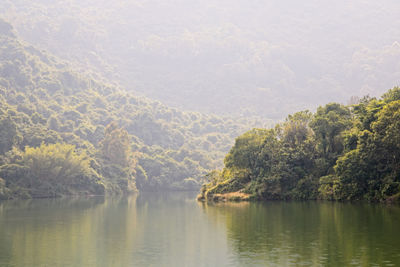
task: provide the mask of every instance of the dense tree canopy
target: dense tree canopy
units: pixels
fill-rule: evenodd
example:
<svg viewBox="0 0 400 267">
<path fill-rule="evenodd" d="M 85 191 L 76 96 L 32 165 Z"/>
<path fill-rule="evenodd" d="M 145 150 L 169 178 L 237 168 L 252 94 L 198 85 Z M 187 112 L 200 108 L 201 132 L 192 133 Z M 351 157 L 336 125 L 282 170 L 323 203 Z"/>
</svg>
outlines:
<svg viewBox="0 0 400 267">
<path fill-rule="evenodd" d="M 400 56 L 400 22 L 398 18 L 400 7 L 397 1 L 352 0 L 320 1 L 281 1 L 211 0 L 193 1 L 131 0 L 127 1 L 75 0 L 45 0 L 29 1 L 1 0 L 0 5 L 0 15 L 12 23 L 19 35 L 26 40 L 68 60 L 74 60 L 88 68 L 95 68 L 111 79 L 119 81 L 127 88 L 176 107 L 217 114 L 234 114 L 238 116 L 260 116 L 280 120 L 288 114 L 309 107 L 316 108 L 318 104 L 333 101 L 345 103 L 351 95 L 381 94 L 389 87 L 399 83 L 400 65 L 397 60 Z"/>
<path fill-rule="evenodd" d="M 321 199 L 354 200 L 390 201 L 399 199 L 400 193 L 400 87 L 395 87 L 378 99 L 366 97 L 357 104 L 346 106 L 334 103 L 319 107 L 314 115 L 307 111 L 289 115 L 285 122 L 276 126 L 274 130 L 252 130 L 237 138 L 235 144 L 225 158 L 225 167 L 222 172 L 208 176 L 210 182 L 204 185 L 199 198 L 212 198 L 219 194 L 239 191 L 249 194 L 254 198 L 269 199 Z"/>
<path fill-rule="evenodd" d="M 98 174 L 106 192 L 122 192 L 139 190 L 151 190 L 172 189 L 177 190 L 198 189 L 203 181 L 203 177 L 208 171 L 221 165 L 224 154 L 228 151 L 236 135 L 262 122 L 245 119 L 236 120 L 197 113 L 184 112 L 127 92 L 116 84 L 108 82 L 100 74 L 81 69 L 79 66 L 61 60 L 18 39 L 13 32 L 12 26 L 1 20 L 0 43 L 0 167 L 18 173 L 25 171 L 25 165 L 14 160 L 15 150 L 23 154 L 27 150 L 54 144 L 60 145 L 65 144 L 74 145 L 76 150 L 84 152 L 90 159 L 90 167 Z M 4 172 L 0 177 L 6 189 L 16 183 L 6 179 Z M 14 196 L 25 189 L 22 185 L 13 189 Z M 28 195 L 34 191 L 29 189 L 24 191 Z M 56 193 L 65 194 L 67 190 Z"/>
<path fill-rule="evenodd" d="M 83 152 L 78 153 L 74 145 L 62 144 L 59 143 L 46 145 L 43 143 L 38 147 L 26 147 L 22 152 L 16 149 L 10 151 L 7 158 L 8 162 L 0 167 L 0 176 L 6 181 L 6 185 L 15 194 L 24 196 L 43 197 L 55 196 L 65 194 L 104 194 L 105 190 L 101 177 L 90 165 L 91 158 Z"/>
</svg>

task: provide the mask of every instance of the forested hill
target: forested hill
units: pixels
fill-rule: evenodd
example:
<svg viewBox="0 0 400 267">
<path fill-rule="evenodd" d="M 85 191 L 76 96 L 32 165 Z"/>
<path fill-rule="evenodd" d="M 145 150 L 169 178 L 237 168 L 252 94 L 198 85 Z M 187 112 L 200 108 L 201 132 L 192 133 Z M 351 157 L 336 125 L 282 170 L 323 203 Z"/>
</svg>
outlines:
<svg viewBox="0 0 400 267">
<path fill-rule="evenodd" d="M 95 73 L 76 68 L 68 62 L 61 60 L 18 39 L 11 25 L 0 19 L 0 187 L 6 186 L 8 193 L 23 194 L 27 196 L 32 193 L 39 195 L 74 193 L 85 183 L 88 192 L 127 191 L 127 186 L 134 187 L 135 180 L 139 190 L 182 189 L 192 189 L 198 187 L 204 174 L 222 164 L 223 156 L 233 143 L 233 138 L 252 126 L 248 122 L 213 116 L 184 112 L 166 106 L 158 102 L 135 96 L 106 81 Z M 57 173 L 49 173 L 50 169 Z M 65 176 L 69 177 L 66 183 Z"/>
<path fill-rule="evenodd" d="M 304 111 L 289 115 L 284 123 L 279 124 L 273 129 L 254 129 L 238 137 L 235 144 L 225 158 L 225 167 L 221 172 L 215 171 L 209 174 L 209 183 L 202 188 L 200 199 L 246 199 L 250 198 L 261 199 L 319 199 L 344 200 L 398 201 L 400 197 L 400 87 L 395 87 L 383 95 L 380 99 L 365 97 L 356 104 L 349 106 L 332 103 L 319 107 L 315 113 Z"/>
<path fill-rule="evenodd" d="M 399 83 L 400 67 L 398 59 L 400 55 L 400 6 L 397 0 L 376 1 L 372 0 L 301 1 L 291 0 L 248 1 L 244 0 L 145 0 L 114 1 L 102 0 L 37 0 L 33 1 L 1 0 L 0 5 L 0 15 L 12 23 L 22 38 L 68 60 L 73 60 L 87 66 L 96 68 L 109 78 L 120 81 L 125 88 L 136 91 L 167 104 L 190 110 L 250 116 L 254 115 L 279 120 L 298 110 L 316 108 L 319 103 L 323 104 L 333 101 L 345 103 L 351 95 L 360 96 L 364 95 L 379 96 L 387 89 Z"/>
</svg>

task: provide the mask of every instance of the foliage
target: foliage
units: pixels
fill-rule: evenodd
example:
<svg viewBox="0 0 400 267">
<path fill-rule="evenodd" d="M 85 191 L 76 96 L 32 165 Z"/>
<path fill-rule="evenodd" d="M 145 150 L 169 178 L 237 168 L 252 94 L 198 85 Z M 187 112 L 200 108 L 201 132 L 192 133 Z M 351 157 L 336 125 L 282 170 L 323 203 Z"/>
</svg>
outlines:
<svg viewBox="0 0 400 267">
<path fill-rule="evenodd" d="M 114 79 L 130 89 L 173 106 L 216 114 L 234 114 L 238 116 L 249 116 L 254 115 L 279 120 L 288 114 L 306 107 L 315 107 L 315 102 L 322 103 L 337 101 L 344 103 L 351 95 L 380 94 L 387 88 L 399 82 L 400 66 L 397 60 L 400 56 L 400 22 L 397 17 L 400 12 L 400 6 L 397 1 L 352 0 L 320 1 L 292 1 L 288 5 L 284 0 L 273 4 L 268 1 L 252 1 L 252 5 L 245 1 L 204 0 L 194 4 L 179 4 L 175 1 L 163 1 L 162 7 L 158 1 L 131 0 L 127 1 L 70 0 L 66 1 L 58 0 L 25 1 L 1 0 L 0 5 L 0 15 L 12 23 L 17 33 L 26 40 L 65 59 L 77 61 L 86 68 L 97 68 L 106 78 Z M 152 135 L 145 135 L 146 129 L 142 127 L 142 137 L 151 139 Z M 73 79 L 62 79 L 73 85 Z"/>
<path fill-rule="evenodd" d="M 236 120 L 192 112 L 184 112 L 127 92 L 116 84 L 111 83 L 97 73 L 82 69 L 72 63 L 63 61 L 22 41 L 12 34 L 0 33 L 0 166 L 15 172 L 22 172 L 21 165 L 16 166 L 14 161 L 10 159 L 14 147 L 23 152 L 25 147 L 36 148 L 44 144 L 69 144 L 86 153 L 92 159 L 90 165 L 103 180 L 107 192 L 123 192 L 135 190 L 136 175 L 139 190 L 159 190 L 163 189 L 188 190 L 200 187 L 203 175 L 212 169 L 222 165 L 222 159 L 239 133 L 261 122 L 244 119 Z"/>
<path fill-rule="evenodd" d="M 338 176 L 342 184 L 351 184 L 355 189 L 350 192 L 345 194 L 347 198 L 365 198 L 373 200 L 385 199 L 397 194 L 400 188 L 400 100 L 397 100 L 400 93 L 400 88 L 396 87 L 383 96 L 383 102 L 377 111 L 376 100 L 371 100 L 371 103 L 365 104 L 364 114 L 375 113 L 374 119 L 369 125 L 365 125 L 367 129 L 362 128 L 358 135 L 358 142 L 356 147 L 343 155 L 337 162 L 335 169 Z"/>
<path fill-rule="evenodd" d="M 134 177 L 136 164 L 136 159 L 134 155 L 131 151 L 129 136 L 126 130 L 119 128 L 116 122 L 113 122 L 106 126 L 103 140 L 100 142 L 102 169 L 103 175 L 109 179 L 113 183 L 119 186 L 121 192 L 131 192 L 136 191 L 136 186 Z"/>
<path fill-rule="evenodd" d="M 130 142 L 129 137 L 127 131 L 123 129 L 118 127 L 116 122 L 111 122 L 105 129 L 104 138 L 100 144 L 101 150 L 103 157 L 112 163 L 119 165 L 123 167 L 129 167 L 131 163 L 132 151 L 131 153 Z"/>
<path fill-rule="evenodd" d="M 67 194 L 75 194 L 83 192 L 90 194 L 104 194 L 105 189 L 101 182 L 101 178 L 90 166 L 91 159 L 83 152 L 77 154 L 75 146 L 66 144 L 52 144 L 46 145 L 43 143 L 38 147 L 26 147 L 23 153 L 17 150 L 13 151 L 14 156 L 10 157 L 10 162 L 0 167 L 0 175 L 5 181 L 7 187 L 19 193 L 20 189 L 26 190 L 28 196 L 35 197 L 46 197 Z"/>
<path fill-rule="evenodd" d="M 212 180 L 202 187 L 200 199 L 208 197 L 212 199 L 212 195 L 239 191 L 251 194 L 254 198 L 269 199 L 304 199 L 361 200 L 380 201 L 397 199 L 400 191 L 400 88 L 396 87 L 384 94 L 381 100 L 365 97 L 358 104 L 348 107 L 333 103 L 318 108 L 314 115 L 306 111 L 290 115 L 285 122 L 270 130 L 255 129 L 238 137 L 234 146 L 225 158 L 225 166 L 222 172 L 212 172 Z"/>
<path fill-rule="evenodd" d="M 2 200 L 7 199 L 11 197 L 10 191 L 11 190 L 7 188 L 6 185 L 5 181 L 1 178 L 0 179 L 0 200 Z"/>
<path fill-rule="evenodd" d="M 16 124 L 12 121 L 10 117 L 3 117 L 1 118 L 0 119 L 0 154 L 3 154 L 8 151 L 12 149 L 13 145 L 15 145 L 19 139 L 16 127 Z"/>
</svg>

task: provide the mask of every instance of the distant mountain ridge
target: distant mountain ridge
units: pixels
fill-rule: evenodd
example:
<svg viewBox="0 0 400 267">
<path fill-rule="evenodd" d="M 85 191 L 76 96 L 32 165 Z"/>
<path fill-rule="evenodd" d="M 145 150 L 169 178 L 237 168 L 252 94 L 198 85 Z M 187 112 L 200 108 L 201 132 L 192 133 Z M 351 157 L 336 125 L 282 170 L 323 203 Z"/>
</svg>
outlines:
<svg viewBox="0 0 400 267">
<path fill-rule="evenodd" d="M 400 6 L 396 0 L 382 2 L 370 0 L 306 1 L 251 1 L 239 0 L 231 1 L 161 0 L 103 1 L 96 0 L 40 1 L 21 1 L 5 0 L 0 2 L 0 14 L 14 25 L 20 37 L 69 61 L 75 61 L 88 68 L 94 68 L 109 80 L 116 80 L 128 89 L 175 107 L 202 112 L 240 116 L 257 116 L 281 121 L 289 114 L 298 110 L 315 109 L 319 103 L 337 102 L 345 104 L 351 96 L 379 96 L 389 88 L 400 84 L 399 45 L 400 39 Z"/>
</svg>

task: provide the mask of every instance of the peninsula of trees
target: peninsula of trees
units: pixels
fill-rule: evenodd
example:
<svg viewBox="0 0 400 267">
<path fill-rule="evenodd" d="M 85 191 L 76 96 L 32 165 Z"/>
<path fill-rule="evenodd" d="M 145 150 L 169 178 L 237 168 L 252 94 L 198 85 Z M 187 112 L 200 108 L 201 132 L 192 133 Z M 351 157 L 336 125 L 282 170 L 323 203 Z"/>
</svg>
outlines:
<svg viewBox="0 0 400 267">
<path fill-rule="evenodd" d="M 400 87 L 395 87 L 384 94 L 380 99 L 364 97 L 355 104 L 347 106 L 335 103 L 319 107 L 316 112 L 302 111 L 288 116 L 284 122 L 276 125 L 274 129 L 254 129 L 245 133 L 237 138 L 235 144 L 225 158 L 225 166 L 222 171 L 213 171 L 208 176 L 210 182 L 202 187 L 199 199 L 216 200 L 236 200 L 245 199 L 278 200 L 295 199 L 304 200 L 313 199 L 346 200 L 397 201 L 400 196 Z"/>
</svg>

